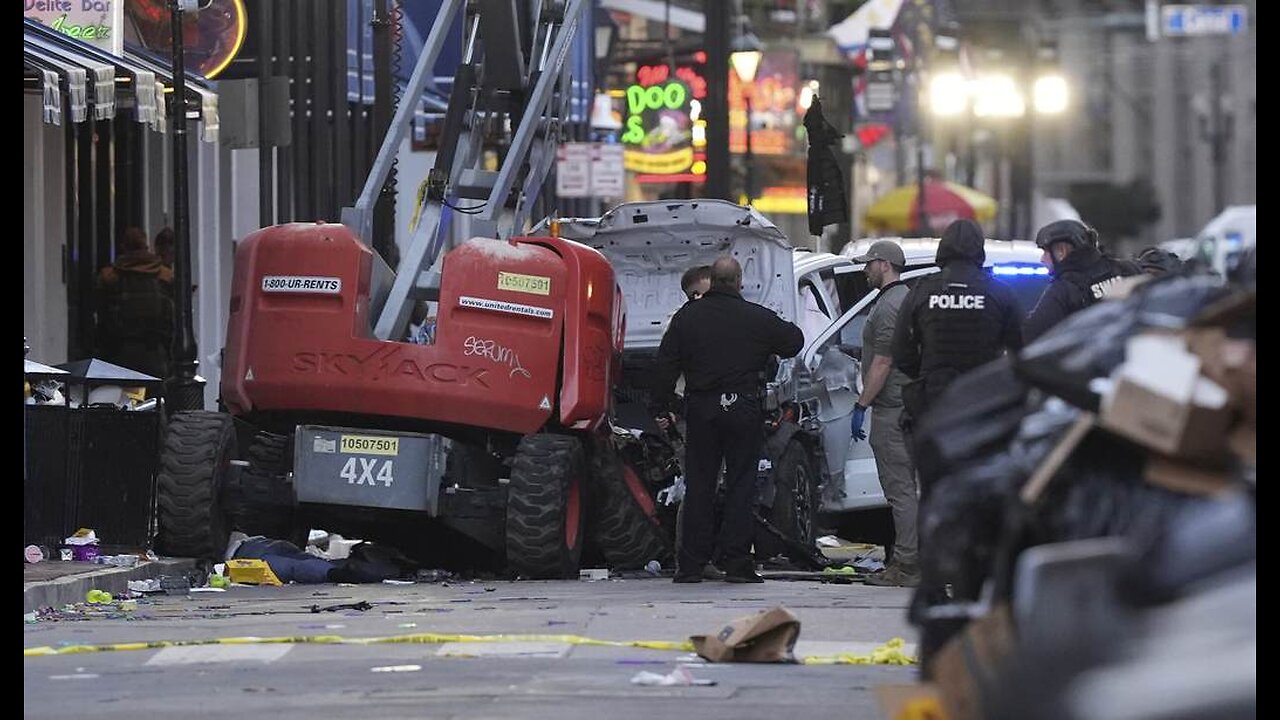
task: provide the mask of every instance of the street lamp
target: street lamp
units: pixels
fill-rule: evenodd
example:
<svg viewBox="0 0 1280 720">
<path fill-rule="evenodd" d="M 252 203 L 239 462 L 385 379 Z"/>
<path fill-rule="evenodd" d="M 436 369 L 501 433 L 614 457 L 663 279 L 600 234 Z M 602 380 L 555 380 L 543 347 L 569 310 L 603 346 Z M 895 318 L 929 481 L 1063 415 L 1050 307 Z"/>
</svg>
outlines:
<svg viewBox="0 0 1280 720">
<path fill-rule="evenodd" d="M 597 78 L 596 87 L 604 86 L 603 81 L 607 75 L 609 63 L 615 42 L 619 32 L 619 27 L 608 10 L 598 6 L 593 11 L 594 35 L 594 47 Z"/>
<path fill-rule="evenodd" d="M 929 96 L 931 112 L 935 115 L 944 117 L 961 115 L 968 109 L 969 101 L 969 85 L 961 73 L 956 71 L 940 72 L 932 77 L 929 84 Z"/>
<path fill-rule="evenodd" d="M 752 203 L 754 190 L 754 174 L 751 133 L 752 129 L 752 84 L 758 71 L 763 55 L 762 46 L 758 38 L 750 30 L 746 30 L 733 40 L 730 63 L 742 84 L 746 115 L 745 132 L 745 154 L 744 161 L 746 165 L 745 179 L 747 204 Z"/>
<path fill-rule="evenodd" d="M 1033 105 L 1037 114 L 1055 115 L 1063 113 L 1067 107 L 1069 95 L 1066 79 L 1062 75 L 1054 74 L 1042 76 L 1036 79 L 1033 88 Z"/>
<path fill-rule="evenodd" d="M 173 224 L 175 245 L 174 284 L 175 325 L 172 348 L 170 376 L 167 380 L 166 403 L 172 411 L 199 410 L 204 408 L 204 381 L 198 375 L 197 345 L 193 328 L 192 295 L 187 166 L 187 101 L 182 19 L 184 11 L 195 11 L 210 4 L 207 0 L 170 0 L 172 43 L 172 74 L 174 81 L 170 117 L 172 128 L 174 186 L 173 191 Z"/>
</svg>

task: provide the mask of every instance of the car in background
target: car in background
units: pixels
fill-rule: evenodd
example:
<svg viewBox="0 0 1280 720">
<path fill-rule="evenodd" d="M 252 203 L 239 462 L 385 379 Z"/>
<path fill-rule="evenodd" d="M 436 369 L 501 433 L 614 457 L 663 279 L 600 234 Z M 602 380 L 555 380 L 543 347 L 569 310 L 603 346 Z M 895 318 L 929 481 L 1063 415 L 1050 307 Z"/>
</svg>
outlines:
<svg viewBox="0 0 1280 720">
<path fill-rule="evenodd" d="M 1210 221 L 1196 237 L 1196 258 L 1225 278 L 1235 267 L 1244 251 L 1256 245 L 1256 205 L 1229 206 Z"/>
<path fill-rule="evenodd" d="M 648 412 L 650 371 L 669 318 L 686 301 L 679 285 L 681 275 L 692 266 L 709 264 L 722 255 L 734 255 L 743 266 L 743 297 L 768 307 L 801 327 L 806 343 L 797 358 L 781 360 L 765 380 L 767 399 L 766 443 L 760 465 L 760 501 L 776 529 L 805 545 L 813 543 L 821 511 L 850 539 L 892 544 L 892 527 L 869 444 L 852 442 L 848 422 L 861 388 L 861 329 L 879 293 L 868 286 L 861 264 L 853 261 L 871 242 L 854 243 L 838 254 L 795 248 L 773 223 L 753 209 L 715 200 L 628 202 L 597 218 L 562 219 L 557 223 L 560 236 L 594 247 L 611 261 L 628 310 L 620 382 L 614 390 L 616 424 L 642 435 L 657 433 Z M 1048 270 L 1039 264 L 1040 252 L 1032 243 L 987 241 L 988 266 L 997 277 L 1009 281 L 1025 311 L 1032 306 L 1048 281 Z M 899 240 L 907 260 L 907 283 L 939 270 L 933 263 L 938 239 Z M 666 479 L 631 483 L 635 502 L 652 518 L 662 505 L 654 495 Z"/>
<path fill-rule="evenodd" d="M 806 343 L 797 364 L 801 402 L 807 416 L 818 419 L 823 440 L 823 485 L 822 508 L 829 513 L 846 513 L 887 507 L 869 442 L 852 442 L 848 420 L 861 389 L 862 330 L 880 292 L 868 287 L 862 264 L 852 260 L 866 253 L 873 241 L 888 239 L 902 246 L 906 262 L 902 278 L 910 286 L 923 277 L 941 270 L 934 261 L 939 242 L 938 238 L 876 238 L 851 242 L 839 254 L 848 263 L 832 269 L 842 296 L 851 299 L 840 315 Z M 1033 242 L 986 240 L 986 267 L 994 277 L 1010 285 L 1024 315 L 1032 309 L 1050 280 L 1049 270 L 1040 263 L 1041 251 Z M 867 430 L 874 421 L 874 409 L 867 411 Z M 805 276 L 797 272 L 798 281 L 803 283 Z M 852 523 L 841 521 L 842 529 Z"/>
</svg>

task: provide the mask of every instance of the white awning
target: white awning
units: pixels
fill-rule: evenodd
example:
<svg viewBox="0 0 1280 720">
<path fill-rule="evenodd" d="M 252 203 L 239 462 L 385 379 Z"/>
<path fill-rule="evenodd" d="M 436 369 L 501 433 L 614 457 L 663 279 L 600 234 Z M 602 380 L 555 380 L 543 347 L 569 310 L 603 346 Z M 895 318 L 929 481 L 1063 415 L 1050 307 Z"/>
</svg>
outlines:
<svg viewBox="0 0 1280 720">
<path fill-rule="evenodd" d="M 24 58 L 26 65 L 41 72 L 41 83 L 45 98 L 45 121 L 56 123 L 60 120 L 61 106 L 50 93 L 49 71 L 67 80 L 72 123 L 87 120 L 87 83 L 92 78 L 94 90 L 92 99 L 95 119 L 109 119 L 115 116 L 117 85 L 133 90 L 136 120 L 159 132 L 166 131 L 166 113 L 164 96 L 174 84 L 169 70 L 152 58 L 127 47 L 123 58 L 58 32 L 30 19 L 24 19 Z M 216 94 L 200 76 L 188 77 L 188 102 L 198 100 L 199 106 L 193 117 L 201 122 L 201 140 L 216 143 L 219 126 Z"/>
<path fill-rule="evenodd" d="M 705 30 L 705 17 L 702 12 L 671 6 L 659 0 L 601 0 L 601 6 L 606 9 L 621 11 L 658 22 L 666 22 L 668 7 L 671 26 L 702 34 Z M 725 12 L 729 12 L 729 3 L 725 2 Z"/>
</svg>

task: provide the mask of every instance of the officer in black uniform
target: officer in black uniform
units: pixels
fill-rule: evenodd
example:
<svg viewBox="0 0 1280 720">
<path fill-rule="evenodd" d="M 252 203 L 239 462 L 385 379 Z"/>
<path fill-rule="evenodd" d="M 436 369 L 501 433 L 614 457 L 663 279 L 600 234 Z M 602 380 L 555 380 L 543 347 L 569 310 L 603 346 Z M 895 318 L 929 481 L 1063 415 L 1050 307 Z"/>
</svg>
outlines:
<svg viewBox="0 0 1280 720">
<path fill-rule="evenodd" d="M 661 343 L 653 376 L 654 411 L 665 428 L 676 405 L 673 390 L 678 375 L 685 374 L 685 417 L 687 424 L 685 481 L 686 487 L 678 536 L 676 582 L 700 582 L 713 550 L 713 503 L 721 462 L 725 468 L 726 491 L 718 545 L 722 567 L 729 582 L 762 582 L 751 559 L 758 464 L 762 453 L 764 420 L 760 379 L 771 356 L 792 357 L 802 349 L 804 338 L 800 329 L 764 307 L 741 298 L 742 268 L 732 257 L 721 257 L 712 266 L 711 290 L 696 302 L 687 303 L 674 315 Z"/>
<path fill-rule="evenodd" d="M 941 271 L 921 279 L 912 289 L 904 301 L 893 339 L 893 364 L 911 379 L 903 389 L 903 402 L 910 421 L 915 423 L 952 381 L 961 374 L 997 358 L 1005 351 L 1016 352 L 1022 343 L 1018 305 L 1011 289 L 993 278 L 984 270 L 985 240 L 981 227 L 973 220 L 963 219 L 951 223 L 942 234 L 935 260 Z"/>
<path fill-rule="evenodd" d="M 1045 226 L 1037 233 L 1036 244 L 1043 250 L 1042 261 L 1050 270 L 1054 277 L 1024 322 L 1023 334 L 1027 342 L 1031 342 L 1070 315 L 1104 298 L 1123 276 L 1138 275 L 1141 271 L 1135 263 L 1113 259 L 1103 254 L 1097 247 L 1097 232 L 1077 220 L 1059 220 Z"/>
</svg>

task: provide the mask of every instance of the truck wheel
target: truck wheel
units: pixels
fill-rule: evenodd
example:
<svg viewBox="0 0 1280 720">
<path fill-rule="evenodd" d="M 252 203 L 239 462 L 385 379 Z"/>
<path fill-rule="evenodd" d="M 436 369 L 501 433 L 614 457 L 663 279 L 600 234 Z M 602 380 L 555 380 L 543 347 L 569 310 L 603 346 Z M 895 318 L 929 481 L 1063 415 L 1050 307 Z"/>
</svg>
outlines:
<svg viewBox="0 0 1280 720">
<path fill-rule="evenodd" d="M 769 517 L 770 523 L 784 535 L 805 546 L 812 546 L 815 541 L 815 524 L 820 500 L 817 490 L 817 476 L 813 469 L 806 449 L 800 441 L 789 442 L 774 467 L 772 479 L 775 484 L 775 496 Z M 757 539 L 767 555 L 789 554 L 779 541 L 772 537 L 761 537 L 763 533 L 757 532 Z"/>
<path fill-rule="evenodd" d="M 670 564 L 672 541 L 657 519 L 654 502 L 634 468 L 612 453 L 600 453 L 593 465 L 599 494 L 594 529 L 594 539 L 610 568 L 621 570 L 643 569 L 649 561 L 656 560 L 662 565 Z"/>
<path fill-rule="evenodd" d="M 260 432 L 255 435 L 248 452 L 249 465 L 235 476 L 229 503 L 234 528 L 249 535 L 262 535 L 270 538 L 287 540 L 305 549 L 309 528 L 303 527 L 293 495 L 293 488 L 287 477 L 291 466 L 292 437 Z"/>
<path fill-rule="evenodd" d="M 570 436 L 541 433 L 524 437 L 520 442 L 513 459 L 507 496 L 505 545 L 508 568 L 521 577 L 536 579 L 576 578 L 583 545 L 584 452 L 580 439 Z"/>
<path fill-rule="evenodd" d="M 161 452 L 157 482 L 157 549 L 166 555 L 222 561 L 228 542 L 230 527 L 221 496 L 231 461 L 236 455 L 236 438 L 232 418 L 226 414 L 204 411 L 176 413 L 169 419 Z"/>
</svg>

